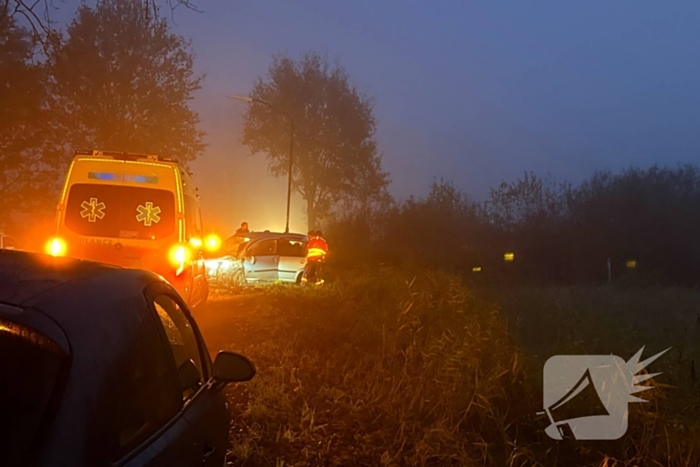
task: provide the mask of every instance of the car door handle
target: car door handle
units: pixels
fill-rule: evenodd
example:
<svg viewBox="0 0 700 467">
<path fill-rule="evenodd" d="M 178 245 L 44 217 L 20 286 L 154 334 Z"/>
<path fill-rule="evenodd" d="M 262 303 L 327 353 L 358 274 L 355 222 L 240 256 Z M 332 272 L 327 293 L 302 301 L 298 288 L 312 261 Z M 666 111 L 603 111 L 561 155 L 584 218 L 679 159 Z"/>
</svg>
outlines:
<svg viewBox="0 0 700 467">
<path fill-rule="evenodd" d="M 211 456 L 216 450 L 215 446 L 211 446 L 207 443 L 205 443 L 204 453 L 203 454 L 202 459 L 205 460 Z"/>
</svg>

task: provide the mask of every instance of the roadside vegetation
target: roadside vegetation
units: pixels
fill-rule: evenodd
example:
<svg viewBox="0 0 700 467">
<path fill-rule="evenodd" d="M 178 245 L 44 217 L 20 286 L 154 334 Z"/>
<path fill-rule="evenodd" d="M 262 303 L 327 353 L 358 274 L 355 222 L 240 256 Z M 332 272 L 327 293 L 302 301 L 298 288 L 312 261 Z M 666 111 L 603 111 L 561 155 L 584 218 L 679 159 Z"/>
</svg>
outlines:
<svg viewBox="0 0 700 467">
<path fill-rule="evenodd" d="M 241 320 L 226 346 L 252 357 L 259 374 L 249 385 L 229 388 L 233 421 L 230 465 L 273 466 L 368 465 L 618 466 L 649 465 L 692 466 L 700 459 L 694 397 L 697 391 L 689 367 L 696 357 L 697 337 L 689 331 L 699 312 L 697 292 L 671 289 L 653 289 L 640 294 L 604 288 L 486 290 L 468 288 L 458 276 L 445 273 L 410 273 L 405 269 L 378 267 L 337 279 L 326 288 L 312 291 L 289 286 L 241 296 L 234 314 Z M 669 340 L 680 343 L 653 365 L 652 371 L 664 372 L 651 383 L 658 388 L 643 393 L 650 403 L 630 405 L 630 428 L 623 440 L 612 442 L 558 442 L 545 437 L 546 417 L 540 416 L 542 365 L 549 356 L 562 353 L 614 353 L 627 359 L 646 343 L 645 357 L 667 348 Z"/>
<path fill-rule="evenodd" d="M 251 296 L 245 305 L 251 331 L 232 347 L 253 358 L 260 372 L 247 388 L 249 396 L 233 406 L 235 427 L 245 427 L 233 433 L 232 457 L 235 465 L 481 465 L 486 458 L 502 465 L 512 449 L 507 444 L 507 433 L 500 434 L 507 422 L 510 408 L 519 402 L 510 395 L 516 391 L 519 372 L 504 324 L 494 308 L 478 307 L 456 276 L 437 274 L 413 277 L 388 269 L 360 272 L 320 291 L 281 287 L 261 296 Z"/>
<path fill-rule="evenodd" d="M 326 228 L 339 260 L 351 265 L 359 261 L 381 261 L 401 265 L 408 260 L 426 268 L 446 269 L 468 276 L 479 284 L 562 286 L 605 284 L 608 280 L 608 258 L 612 282 L 623 280 L 629 283 L 697 286 L 700 275 L 700 252 L 695 234 L 700 227 L 700 170 L 696 165 L 672 167 L 629 168 L 619 173 L 597 172 L 578 185 L 557 183 L 528 172 L 518 180 L 500 183 L 483 201 L 476 201 L 450 181 L 435 181 L 426 195 L 392 203 L 345 211 L 332 219 Z M 504 263 L 504 255 L 507 251 L 515 254 L 513 263 Z"/>
<path fill-rule="evenodd" d="M 629 404 L 629 428 L 622 440 L 592 443 L 576 442 L 577 451 L 571 453 L 571 462 L 558 465 L 691 466 L 700 465 L 700 427 L 697 422 L 700 411 L 699 390 L 696 369 L 700 356 L 700 292 L 694 289 L 667 287 L 578 286 L 574 287 L 548 287 L 502 288 L 488 291 L 489 300 L 499 303 L 502 315 L 508 322 L 509 334 L 524 352 L 523 367 L 524 384 L 534 396 L 542 393 L 543 369 L 546 360 L 553 355 L 618 355 L 626 361 L 644 346 L 643 359 L 670 348 L 644 372 L 661 373 L 648 384 L 654 387 L 636 395 L 650 402 Z M 586 464 L 574 463 L 583 454 L 590 462 Z"/>
</svg>

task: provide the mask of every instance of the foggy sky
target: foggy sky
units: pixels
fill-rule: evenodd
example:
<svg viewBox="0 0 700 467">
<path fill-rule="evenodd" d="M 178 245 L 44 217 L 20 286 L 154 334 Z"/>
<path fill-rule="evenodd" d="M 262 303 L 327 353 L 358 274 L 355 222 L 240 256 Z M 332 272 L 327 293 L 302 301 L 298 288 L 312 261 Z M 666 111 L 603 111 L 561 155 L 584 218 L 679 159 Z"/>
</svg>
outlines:
<svg viewBox="0 0 700 467">
<path fill-rule="evenodd" d="M 199 1 L 203 14 L 177 9 L 175 32 L 191 37 L 198 70 L 208 75 L 193 105 L 200 112 L 210 147 L 193 167 L 202 198 L 205 221 L 229 234 L 242 219 L 250 222 L 253 229 L 283 228 L 285 181 L 267 176 L 264 156 L 251 157 L 239 141 L 244 103 L 225 99 L 227 93 L 247 94 L 256 78 L 265 74 L 274 53 L 286 52 L 294 56 L 313 49 L 344 65 L 359 88 L 376 99 L 379 146 L 392 179 L 391 192 L 399 198 L 425 194 L 430 182 L 442 176 L 479 199 L 501 180 L 512 180 L 527 170 L 576 183 L 598 169 L 618 170 L 631 165 L 699 163 L 700 134 L 698 130 L 700 67 L 700 3 L 691 1 L 559 1 L 497 2 L 377 0 L 316 1 Z M 300 200 L 294 200 L 293 231 L 306 229 Z"/>
</svg>

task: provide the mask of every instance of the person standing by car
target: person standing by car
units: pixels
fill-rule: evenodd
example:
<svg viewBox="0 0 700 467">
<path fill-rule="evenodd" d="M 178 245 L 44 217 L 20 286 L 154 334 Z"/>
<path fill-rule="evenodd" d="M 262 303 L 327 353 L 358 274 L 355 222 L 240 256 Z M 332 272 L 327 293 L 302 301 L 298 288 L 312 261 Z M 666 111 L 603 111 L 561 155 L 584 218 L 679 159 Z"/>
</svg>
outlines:
<svg viewBox="0 0 700 467">
<path fill-rule="evenodd" d="M 239 234 L 249 233 L 249 227 L 247 222 L 242 222 L 242 223 L 239 229 L 237 229 L 235 233 L 238 235 Z"/>
<path fill-rule="evenodd" d="M 326 255 L 328 254 L 328 245 L 324 238 L 321 230 L 316 230 L 309 233 L 308 251 L 307 256 L 307 261 L 302 279 L 302 285 L 305 285 L 310 280 L 315 281 L 315 286 L 321 286 L 325 282 L 322 276 L 322 268 L 325 262 Z"/>
</svg>

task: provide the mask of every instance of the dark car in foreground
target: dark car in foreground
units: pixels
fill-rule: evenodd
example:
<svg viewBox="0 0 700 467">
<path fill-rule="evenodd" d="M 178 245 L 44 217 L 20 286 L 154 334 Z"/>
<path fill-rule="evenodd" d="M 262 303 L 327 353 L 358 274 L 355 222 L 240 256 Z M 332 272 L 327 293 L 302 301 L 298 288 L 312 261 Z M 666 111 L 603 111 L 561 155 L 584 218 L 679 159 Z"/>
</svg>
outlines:
<svg viewBox="0 0 700 467">
<path fill-rule="evenodd" d="M 15 251 L 0 251 L 0 465 L 5 466 L 178 466 L 225 465 L 230 418 L 222 389 L 229 382 L 248 381 L 256 374 L 252 363 L 243 356 L 230 352 L 220 352 L 212 362 L 199 330 L 182 298 L 162 277 L 146 271 L 121 268 L 90 262 Z"/>
<path fill-rule="evenodd" d="M 253 284 L 278 283 L 300 283 L 306 262 L 308 238 L 306 235 L 294 233 L 258 232 L 250 232 L 232 236 L 225 241 L 219 253 L 205 259 L 208 281 L 218 288 L 228 289 Z"/>
</svg>

